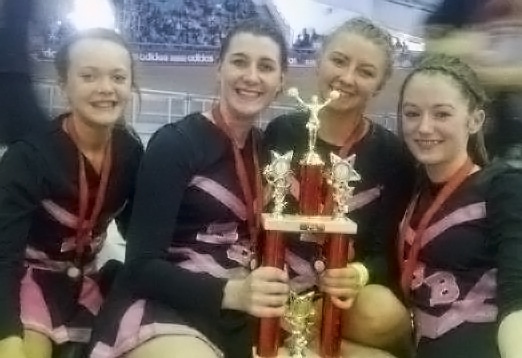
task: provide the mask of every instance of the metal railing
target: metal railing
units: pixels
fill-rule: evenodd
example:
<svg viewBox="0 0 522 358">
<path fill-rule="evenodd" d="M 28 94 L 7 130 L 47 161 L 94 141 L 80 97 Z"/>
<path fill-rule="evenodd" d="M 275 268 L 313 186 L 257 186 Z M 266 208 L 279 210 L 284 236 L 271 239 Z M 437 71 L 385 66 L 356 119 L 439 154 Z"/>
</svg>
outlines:
<svg viewBox="0 0 522 358">
<path fill-rule="evenodd" d="M 190 113 L 209 110 L 215 101 L 214 97 L 182 92 L 174 92 L 145 89 L 133 94 L 132 99 L 126 113 L 126 118 L 140 135 L 145 143 L 155 131 L 165 124 L 176 122 Z M 42 105 L 52 116 L 56 115 L 66 110 L 67 104 L 60 89 L 54 82 L 39 82 L 36 86 L 36 91 Z M 287 106 L 276 103 L 264 111 L 258 119 L 257 125 L 261 128 L 265 128 L 272 119 L 278 116 L 296 110 L 291 106 Z M 373 120 L 392 130 L 396 127 L 395 114 L 378 114 L 371 116 Z"/>
</svg>

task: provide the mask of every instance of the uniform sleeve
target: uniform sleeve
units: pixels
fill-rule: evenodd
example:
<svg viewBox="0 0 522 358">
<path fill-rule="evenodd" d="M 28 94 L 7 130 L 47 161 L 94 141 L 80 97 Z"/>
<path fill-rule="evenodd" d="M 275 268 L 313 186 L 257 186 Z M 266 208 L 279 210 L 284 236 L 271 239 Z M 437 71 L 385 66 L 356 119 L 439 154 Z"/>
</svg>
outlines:
<svg viewBox="0 0 522 358">
<path fill-rule="evenodd" d="M 132 177 L 131 178 L 130 192 L 128 197 L 127 202 L 124 208 L 119 215 L 115 218 L 115 222 L 117 226 L 119 232 L 124 240 L 126 239 L 126 235 L 130 220 L 133 206 L 134 202 L 135 191 L 136 185 L 137 175 L 139 168 L 140 163 L 143 156 L 143 147 L 140 142 L 140 144 L 136 146 L 129 160 L 129 169 L 128 171 Z"/>
<path fill-rule="evenodd" d="M 198 148 L 197 143 L 192 144 L 188 137 L 175 128 L 166 127 L 158 132 L 151 141 L 145 153 L 139 170 L 133 208 L 127 236 L 127 247 L 125 269 L 127 280 L 135 294 L 140 297 L 156 300 L 180 310 L 196 311 L 200 314 L 218 318 L 220 314 L 225 280 L 219 279 L 205 273 L 194 273 L 175 266 L 167 261 L 167 253 L 172 241 L 181 200 L 192 176 L 195 172 L 193 163 L 198 156 L 192 148 Z"/>
<path fill-rule="evenodd" d="M 398 268 L 396 256 L 398 228 L 412 194 L 415 177 L 415 166 L 413 160 L 405 147 L 398 145 L 398 150 L 391 151 L 393 154 L 389 161 L 389 173 L 386 177 L 379 205 L 379 213 L 375 216 L 379 222 L 375 222 L 368 236 L 363 239 L 365 243 L 358 254 L 370 273 L 370 282 L 384 285 L 394 288 L 398 282 Z"/>
<path fill-rule="evenodd" d="M 486 201 L 487 215 L 491 225 L 491 233 L 493 241 L 496 245 L 498 271 L 497 275 L 498 289 L 499 321 L 514 311 L 522 310 L 522 170 L 513 170 L 495 176 L 492 180 Z"/>
<path fill-rule="evenodd" d="M 11 147 L 6 153 L 0 163 L 0 286 L 1 290 L 0 299 L 0 340 L 10 336 L 22 336 L 22 325 L 20 321 L 20 285 L 23 268 L 23 259 L 29 231 L 33 214 L 39 203 L 40 193 L 40 176 L 35 155 L 23 144 L 18 144 Z"/>
</svg>

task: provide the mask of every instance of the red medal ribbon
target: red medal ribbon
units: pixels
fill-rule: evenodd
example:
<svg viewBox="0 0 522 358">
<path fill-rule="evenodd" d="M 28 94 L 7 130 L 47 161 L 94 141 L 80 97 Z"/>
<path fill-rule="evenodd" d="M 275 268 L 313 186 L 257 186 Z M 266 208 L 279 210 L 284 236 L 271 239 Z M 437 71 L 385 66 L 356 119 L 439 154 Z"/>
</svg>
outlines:
<svg viewBox="0 0 522 358">
<path fill-rule="evenodd" d="M 245 163 L 236 140 L 233 136 L 229 125 L 225 122 L 218 105 L 213 107 L 212 112 L 212 116 L 216 124 L 226 135 L 229 139 L 232 145 L 234 155 L 236 172 L 245 201 L 246 211 L 250 237 L 253 246 L 253 250 L 257 251 L 257 242 L 260 226 L 260 214 L 262 210 L 262 186 L 261 173 L 258 156 L 257 137 L 252 129 L 252 157 L 255 173 L 255 188 L 251 187 Z"/>
<path fill-rule="evenodd" d="M 417 201 L 415 198 L 408 208 L 404 225 L 399 236 L 399 257 L 401 268 L 401 286 L 406 297 L 409 292 L 413 274 L 417 264 L 423 235 L 433 217 L 450 196 L 455 192 L 471 173 L 474 167 L 474 163 L 468 158 L 467 160 L 442 188 L 432 203 L 422 216 L 414 236 L 413 242 L 406 259 L 405 247 L 406 245 L 406 228 L 410 227 L 410 223 Z"/>
<path fill-rule="evenodd" d="M 112 165 L 112 143 L 111 139 L 106 145 L 100 175 L 100 180 L 94 204 L 90 218 L 87 218 L 87 213 L 89 202 L 89 190 L 86 172 L 85 158 L 79 149 L 78 145 L 79 141 L 76 129 L 70 117 L 66 119 L 65 126 L 69 135 L 77 147 L 79 167 L 79 209 L 75 247 L 76 255 L 75 262 L 81 270 L 81 261 L 86 248 L 90 243 L 92 239 L 92 231 L 100 214 L 105 199 L 108 181 Z"/>
</svg>

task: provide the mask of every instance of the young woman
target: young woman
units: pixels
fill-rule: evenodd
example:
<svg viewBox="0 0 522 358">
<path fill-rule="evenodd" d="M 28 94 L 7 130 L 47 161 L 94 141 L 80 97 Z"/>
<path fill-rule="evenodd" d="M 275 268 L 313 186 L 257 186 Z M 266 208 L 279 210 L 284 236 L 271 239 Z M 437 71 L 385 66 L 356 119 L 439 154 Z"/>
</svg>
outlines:
<svg viewBox="0 0 522 358">
<path fill-rule="evenodd" d="M 259 164 L 257 160 L 259 139 L 254 124 L 261 111 L 268 107 L 280 90 L 287 64 L 287 52 L 284 37 L 270 24 L 252 20 L 240 24 L 230 31 L 222 45 L 218 70 L 219 98 L 211 111 L 192 114 L 176 123 L 165 126 L 154 135 L 149 144 L 139 174 L 133 214 L 127 237 L 128 242 L 125 272 L 105 306 L 96 330 L 90 357 L 166 358 L 185 357 L 213 357 L 242 358 L 251 356 L 254 339 L 250 317 L 270 317 L 282 315 L 288 292 L 287 275 L 281 269 L 261 268 L 250 272 L 250 263 L 256 248 L 261 185 Z"/>
<path fill-rule="evenodd" d="M 522 171 L 500 160 L 484 168 L 487 161 L 482 141 L 485 95 L 474 72 L 460 60 L 442 55 L 428 57 L 406 79 L 402 89 L 399 109 L 404 139 L 408 147 L 422 167 L 420 184 L 405 216 L 401 230 L 400 260 L 402 265 L 402 284 L 405 294 L 409 295 L 413 306 L 418 340 L 417 358 L 446 357 L 518 357 L 522 349 L 520 334 L 522 326 L 522 191 Z"/>
<path fill-rule="evenodd" d="M 317 71 L 318 92 L 323 101 L 333 89 L 341 93 L 340 97 L 319 112 L 320 125 L 316 148 L 323 161 L 329 165 L 330 152 L 346 157 L 356 153 L 355 168 L 363 179 L 355 185 L 352 209 L 348 216 L 359 225 L 354 245 L 356 265 L 350 265 L 344 269 L 323 271 L 324 265 L 318 261 L 320 247 L 312 242 L 292 240 L 287 255 L 288 267 L 295 283 L 299 282 L 302 290 L 318 284 L 323 292 L 334 295 L 336 304 L 345 310 L 347 321 L 344 337 L 352 341 L 385 349 L 391 349 L 402 336 L 407 336 L 408 322 L 406 310 L 388 287 L 393 287 L 393 280 L 398 283 L 398 272 L 393 270 L 390 264 L 399 222 L 411 193 L 414 174 L 413 163 L 397 137 L 391 132 L 370 120 L 365 114 L 368 103 L 382 88 L 392 72 L 393 48 L 390 35 L 366 19 L 356 18 L 346 22 L 327 37 L 319 55 Z M 294 172 L 298 173 L 297 165 L 308 148 L 307 113 L 292 113 L 275 119 L 268 126 L 265 133 L 265 148 L 282 153 L 293 150 Z M 357 267 L 369 274 L 371 285 L 361 289 L 359 284 L 360 274 Z M 379 353 L 368 350 L 366 356 L 377 357 Z"/>
<path fill-rule="evenodd" d="M 95 256 L 103 244 L 108 223 L 114 218 L 121 224 L 125 224 L 130 207 L 125 205 L 130 199 L 142 151 L 141 143 L 123 127 L 115 124 L 121 119 L 132 90 L 134 75 L 131 54 L 122 39 L 111 30 L 90 30 L 75 37 L 57 53 L 56 67 L 63 90 L 69 102 L 70 111 L 53 121 L 48 129 L 20 140 L 11 146 L 0 163 L 0 286 L 3 292 L 0 296 L 0 356 L 22 358 L 50 358 L 57 346 L 67 342 L 88 342 L 93 318 L 100 308 L 103 275 L 95 269 Z"/>
</svg>

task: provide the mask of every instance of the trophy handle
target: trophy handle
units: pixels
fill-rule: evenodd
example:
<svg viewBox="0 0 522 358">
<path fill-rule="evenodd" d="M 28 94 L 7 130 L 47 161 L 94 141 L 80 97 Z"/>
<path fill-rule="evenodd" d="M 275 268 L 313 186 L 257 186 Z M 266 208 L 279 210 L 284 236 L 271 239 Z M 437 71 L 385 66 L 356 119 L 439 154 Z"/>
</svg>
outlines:
<svg viewBox="0 0 522 358">
<path fill-rule="evenodd" d="M 320 345 L 321 358 L 339 358 L 341 353 L 342 329 L 342 310 L 336 307 L 332 302 L 330 295 L 325 295 L 323 300 Z M 341 234 L 330 234 L 327 239 L 326 244 L 326 269 L 332 269 L 343 268 L 347 266 L 349 253 L 351 236 Z"/>
<path fill-rule="evenodd" d="M 270 358 L 277 357 L 279 345 L 280 325 L 280 320 L 279 316 L 274 318 L 261 318 L 259 324 L 259 332 L 257 346 L 257 356 L 264 358 Z M 262 262 L 262 266 L 276 267 L 282 269 L 284 268 L 285 248 L 283 232 L 275 231 L 266 231 L 266 235 L 263 247 Z"/>
</svg>

